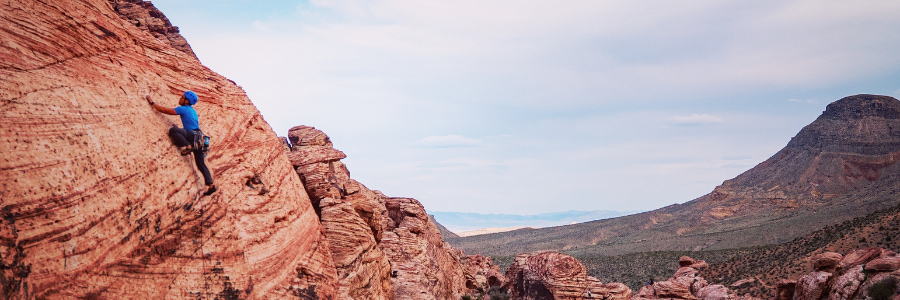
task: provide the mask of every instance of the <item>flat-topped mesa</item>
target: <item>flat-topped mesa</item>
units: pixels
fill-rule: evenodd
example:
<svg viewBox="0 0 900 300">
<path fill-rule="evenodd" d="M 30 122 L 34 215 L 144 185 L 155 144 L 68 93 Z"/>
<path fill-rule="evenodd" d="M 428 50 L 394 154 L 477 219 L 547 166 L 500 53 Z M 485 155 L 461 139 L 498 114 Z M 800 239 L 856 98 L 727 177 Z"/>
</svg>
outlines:
<svg viewBox="0 0 900 300">
<path fill-rule="evenodd" d="M 843 98 L 828 105 L 825 111 L 813 122 L 806 126 L 780 151 L 762 163 L 717 188 L 710 196 L 717 202 L 729 198 L 734 200 L 747 199 L 764 199 L 778 207 L 790 209 L 805 206 L 817 206 L 823 204 L 825 199 L 877 184 L 892 185 L 889 181 L 875 183 L 887 175 L 900 173 L 900 168 L 895 164 L 900 158 L 900 100 L 888 96 L 870 95 L 856 95 Z"/>
<path fill-rule="evenodd" d="M 325 229 L 325 235 L 331 243 L 331 249 L 340 280 L 339 299 L 458 299 L 464 294 L 473 292 L 465 287 L 467 279 L 471 279 L 473 287 L 478 280 L 477 274 L 469 274 L 461 263 L 464 254 L 445 243 L 437 227 L 431 220 L 420 203 L 416 199 L 388 197 L 377 191 L 370 190 L 360 183 L 350 178 L 348 169 L 340 160 L 347 156 L 332 147 L 332 142 L 324 132 L 310 126 L 298 126 L 290 129 L 288 135 L 291 144 L 288 156 L 305 187 Z"/>
<path fill-rule="evenodd" d="M 888 155 L 900 151 L 900 101 L 892 97 L 876 95 L 856 95 L 843 98 L 828 105 L 823 113 L 813 122 L 801 130 L 789 143 L 786 148 L 803 149 L 850 154 L 867 155 Z"/>
<path fill-rule="evenodd" d="M 889 96 L 865 94 L 860 94 L 843 98 L 827 105 L 825 112 L 821 116 L 822 118 L 850 120 L 851 119 L 861 119 L 867 117 L 877 117 L 887 119 L 900 119 L 900 101 L 894 98 Z"/>
</svg>

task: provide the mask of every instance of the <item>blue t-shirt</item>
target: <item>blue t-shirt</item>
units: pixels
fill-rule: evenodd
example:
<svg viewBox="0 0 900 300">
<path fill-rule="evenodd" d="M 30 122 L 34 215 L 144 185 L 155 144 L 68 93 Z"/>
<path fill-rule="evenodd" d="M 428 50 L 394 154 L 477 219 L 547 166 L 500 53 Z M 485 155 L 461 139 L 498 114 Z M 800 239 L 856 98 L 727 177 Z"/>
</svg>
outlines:
<svg viewBox="0 0 900 300">
<path fill-rule="evenodd" d="M 199 126 L 198 115 L 196 111 L 190 106 L 179 106 L 174 108 L 175 112 L 180 116 L 184 129 L 189 131 L 192 130 L 200 130 Z"/>
</svg>

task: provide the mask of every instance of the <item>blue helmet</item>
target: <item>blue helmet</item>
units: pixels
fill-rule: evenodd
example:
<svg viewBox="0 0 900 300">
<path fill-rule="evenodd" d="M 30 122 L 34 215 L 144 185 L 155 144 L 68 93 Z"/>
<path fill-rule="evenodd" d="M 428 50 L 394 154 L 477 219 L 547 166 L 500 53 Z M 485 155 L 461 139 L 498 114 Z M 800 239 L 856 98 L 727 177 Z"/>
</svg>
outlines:
<svg viewBox="0 0 900 300">
<path fill-rule="evenodd" d="M 190 105 L 193 105 L 197 103 L 198 99 L 198 97 L 196 93 L 192 91 L 185 91 L 184 93 L 184 97 L 189 100 Z"/>
</svg>

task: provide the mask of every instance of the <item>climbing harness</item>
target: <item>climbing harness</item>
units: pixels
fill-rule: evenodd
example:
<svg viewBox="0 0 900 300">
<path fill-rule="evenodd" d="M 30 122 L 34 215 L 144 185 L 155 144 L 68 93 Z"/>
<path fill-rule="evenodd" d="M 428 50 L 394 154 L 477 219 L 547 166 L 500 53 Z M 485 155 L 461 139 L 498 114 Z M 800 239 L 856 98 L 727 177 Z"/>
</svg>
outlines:
<svg viewBox="0 0 900 300">
<path fill-rule="evenodd" d="M 193 140 L 191 144 L 192 148 L 201 150 L 204 154 L 209 151 L 210 143 L 210 137 L 206 135 L 199 129 L 192 130 Z"/>
</svg>

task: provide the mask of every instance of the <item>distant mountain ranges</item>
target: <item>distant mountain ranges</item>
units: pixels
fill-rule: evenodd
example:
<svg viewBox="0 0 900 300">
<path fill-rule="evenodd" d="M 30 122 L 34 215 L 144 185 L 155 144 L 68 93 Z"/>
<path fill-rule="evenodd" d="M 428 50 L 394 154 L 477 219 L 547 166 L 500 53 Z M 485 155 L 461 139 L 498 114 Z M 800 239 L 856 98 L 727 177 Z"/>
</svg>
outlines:
<svg viewBox="0 0 900 300">
<path fill-rule="evenodd" d="M 469 253 L 503 257 L 531 251 L 562 251 L 577 257 L 606 256 L 653 251 L 685 251 L 716 250 L 778 244 L 806 235 L 821 228 L 853 219 L 897 204 L 900 182 L 900 123 L 900 101 L 891 97 L 874 95 L 855 95 L 832 102 L 816 120 L 804 128 L 781 150 L 770 158 L 733 179 L 726 181 L 708 194 L 691 201 L 633 215 L 571 225 L 537 229 L 522 229 L 500 233 L 445 239 L 453 245 Z"/>
<path fill-rule="evenodd" d="M 488 228 L 520 228 L 524 227 L 539 228 L 573 224 L 611 218 L 636 213 L 639 211 L 613 211 L 609 210 L 581 211 L 570 210 L 562 212 L 545 213 L 534 215 L 488 214 L 453 212 L 428 211 L 440 224 L 456 234 Z"/>
</svg>

